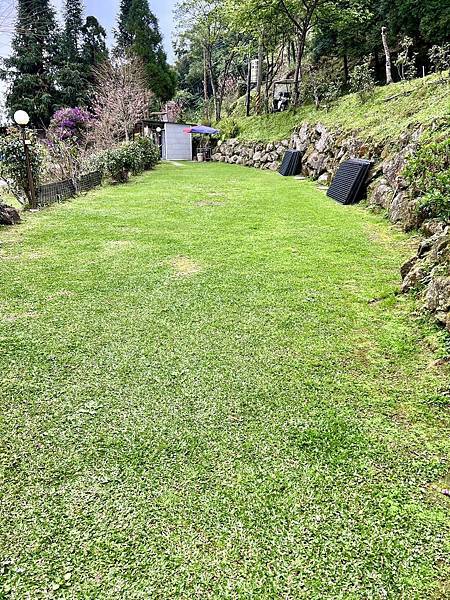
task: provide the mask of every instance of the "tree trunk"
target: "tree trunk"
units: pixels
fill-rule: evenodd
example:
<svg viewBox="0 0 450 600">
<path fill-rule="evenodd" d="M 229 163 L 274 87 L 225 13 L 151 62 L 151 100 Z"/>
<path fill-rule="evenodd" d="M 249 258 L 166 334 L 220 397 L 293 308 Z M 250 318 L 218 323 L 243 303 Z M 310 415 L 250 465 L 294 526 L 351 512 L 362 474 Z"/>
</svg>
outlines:
<svg viewBox="0 0 450 600">
<path fill-rule="evenodd" d="M 256 96 L 256 102 L 257 114 L 261 114 L 261 94 L 263 74 L 263 50 L 262 39 L 260 39 L 258 46 L 258 68 L 257 73 Z"/>
<path fill-rule="evenodd" d="M 294 95 L 293 102 L 294 106 L 298 106 L 300 101 L 300 82 L 302 75 L 302 62 L 305 46 L 305 41 L 306 34 L 305 30 L 299 34 L 298 41 L 298 46 L 296 58 L 296 65 L 294 79 Z"/>
<path fill-rule="evenodd" d="M 207 54 L 207 50 L 205 45 L 203 48 L 203 81 L 204 103 L 204 117 L 206 122 L 209 123 L 209 107 L 208 84 L 208 73 Z"/>
<path fill-rule="evenodd" d="M 344 79 L 344 84 L 347 85 L 349 81 L 349 75 L 348 56 L 346 52 L 343 57 L 343 61 Z"/>
<path fill-rule="evenodd" d="M 247 82 L 246 97 L 246 117 L 250 116 L 251 102 L 251 56 L 249 53 L 248 62 Z"/>
<path fill-rule="evenodd" d="M 208 68 L 211 87 L 212 95 L 215 111 L 215 117 L 217 121 L 220 119 L 220 109 L 219 105 L 217 92 L 213 69 L 211 53 L 210 49 L 207 54 L 208 54 Z"/>
<path fill-rule="evenodd" d="M 391 68 L 391 59 L 390 50 L 387 41 L 386 31 L 387 31 L 386 27 L 382 27 L 381 32 L 382 39 L 386 60 L 386 85 L 393 83 Z"/>
</svg>

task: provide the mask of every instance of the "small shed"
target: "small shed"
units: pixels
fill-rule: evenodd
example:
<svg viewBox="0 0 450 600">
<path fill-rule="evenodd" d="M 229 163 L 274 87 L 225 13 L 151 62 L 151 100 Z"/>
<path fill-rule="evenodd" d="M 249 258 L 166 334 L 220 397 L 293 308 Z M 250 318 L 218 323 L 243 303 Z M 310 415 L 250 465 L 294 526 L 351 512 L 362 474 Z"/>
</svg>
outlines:
<svg viewBox="0 0 450 600">
<path fill-rule="evenodd" d="M 168 160 L 192 160 L 193 156 L 192 151 L 192 135 L 184 132 L 187 125 L 175 123 L 164 123 L 164 131 L 162 143 L 162 158 Z"/>
<path fill-rule="evenodd" d="M 193 160 L 192 135 L 184 132 L 185 128 L 190 127 L 187 124 L 173 123 L 162 121 L 142 121 L 136 127 L 135 132 L 141 135 L 152 137 L 160 149 L 162 160 L 177 160 L 181 161 L 186 160 Z"/>
</svg>

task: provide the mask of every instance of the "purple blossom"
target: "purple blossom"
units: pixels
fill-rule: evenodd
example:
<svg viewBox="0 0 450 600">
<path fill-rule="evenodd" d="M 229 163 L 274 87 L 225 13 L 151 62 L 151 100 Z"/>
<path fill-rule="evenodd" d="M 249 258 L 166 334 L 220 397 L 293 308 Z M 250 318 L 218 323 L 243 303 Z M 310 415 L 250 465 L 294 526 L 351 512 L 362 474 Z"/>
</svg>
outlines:
<svg viewBox="0 0 450 600">
<path fill-rule="evenodd" d="M 61 140 L 65 140 L 82 136 L 90 127 L 94 118 L 93 115 L 83 108 L 77 107 L 73 108 L 64 108 L 55 112 L 50 124 L 50 133 Z"/>
</svg>

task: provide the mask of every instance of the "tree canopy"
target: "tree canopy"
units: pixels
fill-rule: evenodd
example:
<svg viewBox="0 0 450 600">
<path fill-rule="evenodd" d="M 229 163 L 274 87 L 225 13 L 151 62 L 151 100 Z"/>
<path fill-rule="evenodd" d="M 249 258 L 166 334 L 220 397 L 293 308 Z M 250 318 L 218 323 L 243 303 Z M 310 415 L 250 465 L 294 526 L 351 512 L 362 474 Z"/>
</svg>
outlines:
<svg viewBox="0 0 450 600">
<path fill-rule="evenodd" d="M 175 94 L 176 78 L 175 72 L 168 66 L 166 54 L 163 49 L 162 40 L 157 18 L 150 9 L 148 0 L 121 0 L 117 27 L 115 32 L 116 42 L 115 52 L 116 56 L 135 56 L 141 59 L 145 66 L 148 88 L 162 101 L 167 101 Z"/>
<path fill-rule="evenodd" d="M 187 103 L 190 110 L 202 111 L 204 120 L 222 117 L 224 101 L 218 81 L 227 80 L 230 85 L 225 85 L 226 106 L 233 111 L 246 88 L 254 111 L 271 110 L 271 102 L 280 80 L 290 82 L 283 93 L 289 95 L 290 105 L 297 105 L 309 98 L 320 105 L 317 94 L 330 98 L 338 89 L 342 92 L 350 88 L 350 72 L 357 67 L 369 70 L 379 84 L 402 78 L 404 71 L 402 64 L 405 45 L 411 40 L 405 59 L 410 63 L 409 72 L 415 75 L 430 71 L 429 51 L 435 44 L 445 44 L 450 28 L 450 12 L 437 0 L 263 0 L 180 0 L 177 11 L 178 31 L 176 51 L 179 80 L 178 98 Z M 212 103 L 216 111 L 209 110 Z"/>
</svg>

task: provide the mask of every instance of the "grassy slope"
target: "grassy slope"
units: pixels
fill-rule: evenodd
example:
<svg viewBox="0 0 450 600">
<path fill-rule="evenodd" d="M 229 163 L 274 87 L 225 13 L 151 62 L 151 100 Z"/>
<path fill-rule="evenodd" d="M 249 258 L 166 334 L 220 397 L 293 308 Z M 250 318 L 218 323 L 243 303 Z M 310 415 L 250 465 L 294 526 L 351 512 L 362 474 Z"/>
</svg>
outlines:
<svg viewBox="0 0 450 600">
<path fill-rule="evenodd" d="M 332 598 L 431 598 L 445 577 L 448 500 L 438 492 L 448 471 L 449 429 L 440 391 L 446 386 L 448 373 L 431 363 L 435 357 L 423 342 L 424 326 L 410 318 L 414 300 L 398 296 L 398 264 L 410 254 L 408 239 L 375 215 L 331 202 L 310 183 L 281 178 L 275 174 L 220 164 L 165 165 L 125 187 L 105 188 L 76 201 L 29 216 L 22 227 L 0 233 L 0 330 L 3 499 L 1 521 L 2 590 L 13 598 Z"/>
<path fill-rule="evenodd" d="M 328 113 L 323 110 L 318 111 L 312 106 L 305 106 L 294 112 L 267 115 L 262 117 L 238 118 L 239 132 L 238 138 L 246 140 L 277 140 L 289 137 L 293 129 L 304 121 L 314 123 L 319 121 L 332 127 L 338 127 L 347 130 L 359 130 L 362 136 L 380 140 L 398 137 L 411 123 L 426 123 L 437 117 L 450 117 L 450 84 L 436 84 L 437 76 L 428 76 L 424 81 L 419 79 L 409 83 L 399 83 L 383 87 L 376 87 L 373 97 L 363 105 L 355 94 L 347 95 L 334 104 Z M 400 94 L 405 91 L 412 91 L 410 95 L 401 95 L 389 102 L 385 99 Z"/>
</svg>

